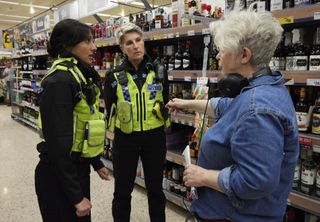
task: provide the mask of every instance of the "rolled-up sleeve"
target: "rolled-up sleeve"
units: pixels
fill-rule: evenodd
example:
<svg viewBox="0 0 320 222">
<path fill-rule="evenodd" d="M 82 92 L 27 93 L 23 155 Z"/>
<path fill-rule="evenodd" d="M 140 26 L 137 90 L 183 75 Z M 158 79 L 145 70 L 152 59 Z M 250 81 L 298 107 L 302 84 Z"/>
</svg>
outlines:
<svg viewBox="0 0 320 222">
<path fill-rule="evenodd" d="M 227 195 L 235 207 L 241 207 L 241 200 L 248 199 L 256 199 L 261 198 L 271 193 L 278 185 L 280 181 L 280 172 L 282 160 L 284 157 L 283 144 L 284 146 L 284 130 L 280 118 L 276 115 L 269 112 L 254 112 L 249 114 L 238 122 L 236 130 L 231 139 L 231 153 L 235 164 L 230 167 L 224 168 L 219 174 L 218 179 L 218 183 L 223 192 Z"/>
<path fill-rule="evenodd" d="M 216 98 L 211 98 L 210 101 L 211 108 L 214 114 L 213 118 L 217 118 L 218 119 L 228 107 L 231 103 L 233 100 L 232 98 L 218 97 L 214 97 Z"/>
</svg>

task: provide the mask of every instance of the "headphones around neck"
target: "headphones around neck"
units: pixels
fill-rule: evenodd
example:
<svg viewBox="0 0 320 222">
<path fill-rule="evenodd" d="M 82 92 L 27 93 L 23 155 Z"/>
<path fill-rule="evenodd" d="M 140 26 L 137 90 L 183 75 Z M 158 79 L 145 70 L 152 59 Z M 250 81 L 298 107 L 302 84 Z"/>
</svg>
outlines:
<svg viewBox="0 0 320 222">
<path fill-rule="evenodd" d="M 268 67 L 261 69 L 254 73 L 253 74 L 251 78 L 246 78 L 240 74 L 238 73 L 230 73 L 226 75 L 220 80 L 218 82 L 218 89 L 223 97 L 226 97 L 233 98 L 240 94 L 241 90 L 245 87 L 249 85 L 250 81 L 251 81 L 259 77 L 268 75 L 272 75 L 272 70 Z"/>
</svg>

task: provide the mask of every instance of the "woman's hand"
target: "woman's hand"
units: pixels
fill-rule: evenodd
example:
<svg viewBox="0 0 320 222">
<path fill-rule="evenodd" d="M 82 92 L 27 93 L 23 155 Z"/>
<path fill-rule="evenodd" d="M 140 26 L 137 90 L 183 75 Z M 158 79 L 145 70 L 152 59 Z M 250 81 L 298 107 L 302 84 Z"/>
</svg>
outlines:
<svg viewBox="0 0 320 222">
<path fill-rule="evenodd" d="M 90 211 L 92 207 L 90 200 L 86 199 L 88 198 L 83 198 L 79 203 L 74 205 L 76 209 L 76 213 L 78 217 L 82 217 L 90 214 Z"/>
<path fill-rule="evenodd" d="M 101 179 L 106 180 L 110 180 L 109 171 L 106 167 L 103 167 L 98 170 L 97 171 L 97 172 Z"/>
<path fill-rule="evenodd" d="M 176 115 L 177 112 L 182 110 L 186 108 L 186 100 L 175 98 L 173 99 L 172 99 L 166 104 L 166 108 L 170 109 L 169 110 L 169 114 L 170 113 L 174 115 Z"/>
<path fill-rule="evenodd" d="M 186 186 L 200 187 L 205 186 L 204 181 L 207 175 L 207 170 L 203 168 L 196 165 L 190 164 L 188 165 L 187 165 L 185 170 L 184 173 L 183 179 L 185 183 Z"/>
<path fill-rule="evenodd" d="M 216 190 L 220 192 L 222 192 L 222 191 L 218 183 L 218 179 L 219 173 L 221 171 L 213 170 L 209 170 L 196 165 L 191 164 L 186 166 L 186 171 L 185 169 L 183 179 L 184 181 L 186 186 L 201 187 L 208 187 Z"/>
</svg>

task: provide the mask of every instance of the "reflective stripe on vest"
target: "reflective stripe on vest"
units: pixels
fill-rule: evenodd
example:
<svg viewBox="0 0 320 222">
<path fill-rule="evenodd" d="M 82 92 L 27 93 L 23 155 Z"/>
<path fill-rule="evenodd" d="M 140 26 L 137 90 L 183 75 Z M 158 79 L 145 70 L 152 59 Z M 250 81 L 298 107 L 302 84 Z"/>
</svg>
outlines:
<svg viewBox="0 0 320 222">
<path fill-rule="evenodd" d="M 73 112 L 73 145 L 70 152 L 81 152 L 81 157 L 88 158 L 97 156 L 102 153 L 104 149 L 105 131 L 104 115 L 99 112 L 99 102 L 100 92 L 99 88 L 95 85 L 96 95 L 96 103 L 91 107 L 88 105 L 84 94 L 80 91 L 81 100 L 75 105 Z M 78 61 L 74 58 L 62 58 L 56 60 L 53 64 L 48 73 L 42 80 L 41 82 L 50 75 L 55 74 L 57 70 L 66 71 L 70 72 L 80 86 L 81 91 L 81 85 L 87 84 L 87 80 L 84 77 L 82 73 L 76 65 Z M 76 64 L 72 67 L 67 67 L 62 64 L 60 64 L 65 61 L 70 61 Z M 39 113 L 39 118 L 40 122 L 39 126 L 41 129 L 41 118 Z"/>
<path fill-rule="evenodd" d="M 126 72 L 126 75 L 128 79 L 127 87 L 124 87 L 118 82 L 116 91 L 117 97 L 117 107 L 120 102 L 127 101 L 131 103 L 132 107 L 133 131 L 139 132 L 153 129 L 160 127 L 164 125 L 164 121 L 159 119 L 152 113 L 152 109 L 156 100 L 163 101 L 163 94 L 162 96 L 163 87 L 161 83 L 157 83 L 154 81 L 155 75 L 154 71 L 150 71 L 147 76 L 144 84 L 140 92 L 136 85 L 130 73 Z M 116 113 L 115 127 L 120 128 L 120 121 L 118 117 L 118 113 Z M 129 94 L 130 100 L 128 101 L 125 94 Z M 117 73 L 114 73 L 115 79 L 118 81 Z"/>
</svg>

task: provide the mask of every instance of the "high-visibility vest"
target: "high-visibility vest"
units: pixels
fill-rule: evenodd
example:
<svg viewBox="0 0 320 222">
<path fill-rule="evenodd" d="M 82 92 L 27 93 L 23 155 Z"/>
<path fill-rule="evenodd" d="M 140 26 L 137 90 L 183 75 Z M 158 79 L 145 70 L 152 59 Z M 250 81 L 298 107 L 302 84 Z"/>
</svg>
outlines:
<svg viewBox="0 0 320 222">
<path fill-rule="evenodd" d="M 146 80 L 144 84 L 140 90 L 139 90 L 133 79 L 131 74 L 123 71 L 122 75 L 126 75 L 127 80 L 128 80 L 126 84 L 121 84 L 121 80 L 119 83 L 119 78 L 120 72 L 114 73 L 115 78 L 118 82 L 116 91 L 117 97 L 115 125 L 116 127 L 121 129 L 126 127 L 122 120 L 122 116 L 125 114 L 131 121 L 129 124 L 132 124 L 132 132 L 146 131 L 157 128 L 163 126 L 168 127 L 170 124 L 170 119 L 165 120 L 165 121 L 158 118 L 152 113 L 152 110 L 156 101 L 158 100 L 163 102 L 163 87 L 162 83 L 155 81 L 155 73 L 152 69 L 147 75 Z M 130 109 L 121 109 L 122 102 L 127 102 L 131 105 Z M 129 115 L 132 117 L 128 117 Z"/>
<path fill-rule="evenodd" d="M 95 104 L 89 106 L 86 100 L 86 96 L 82 90 L 88 83 L 80 70 L 76 65 L 78 62 L 75 58 L 71 57 L 72 58 L 61 58 L 56 60 L 53 64 L 48 73 L 42 80 L 43 81 L 49 76 L 58 74 L 57 70 L 70 72 L 80 86 L 80 94 L 81 98 L 74 108 L 73 113 L 73 145 L 70 152 L 81 152 L 81 157 L 88 158 L 94 157 L 102 153 L 104 149 L 105 135 L 105 124 L 104 117 L 103 113 L 99 112 L 99 100 L 100 92 L 99 88 L 95 84 L 94 89 L 96 92 L 96 99 Z M 41 116 L 39 113 L 39 127 L 41 130 Z"/>
</svg>

